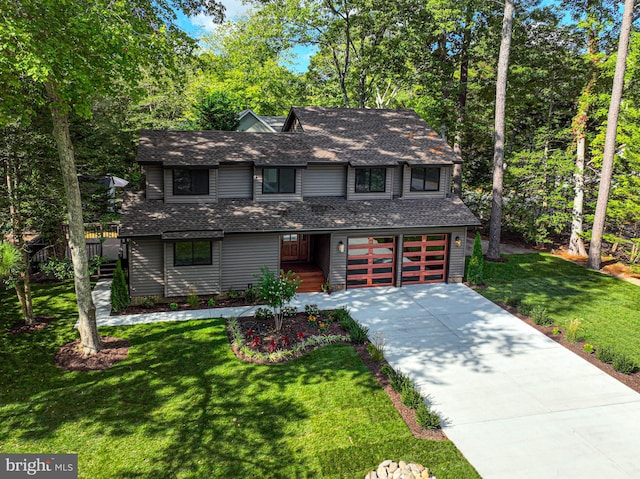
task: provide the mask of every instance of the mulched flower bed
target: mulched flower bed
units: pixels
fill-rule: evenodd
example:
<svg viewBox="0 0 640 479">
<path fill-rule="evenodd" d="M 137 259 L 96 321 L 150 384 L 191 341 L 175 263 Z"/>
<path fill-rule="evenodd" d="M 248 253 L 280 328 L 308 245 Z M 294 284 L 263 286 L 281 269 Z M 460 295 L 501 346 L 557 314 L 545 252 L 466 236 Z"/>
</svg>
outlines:
<svg viewBox="0 0 640 479">
<path fill-rule="evenodd" d="M 561 345 L 586 360 L 606 373 L 637 392 L 640 393 L 640 371 L 637 371 L 632 374 L 628 375 L 617 371 L 609 364 L 604 363 L 598 359 L 594 353 L 588 353 L 583 350 L 585 342 L 571 343 L 565 339 L 564 331 L 562 329 L 560 334 L 553 334 L 554 326 L 543 326 L 535 324 L 530 317 L 521 314 L 517 312 L 517 308 L 501 303 L 496 303 L 501 307 Z"/>
<path fill-rule="evenodd" d="M 299 339 L 298 335 L 302 333 L 302 339 L 321 334 L 345 336 L 345 343 L 347 334 L 337 321 L 328 325 L 325 334 L 319 331 L 318 323 L 327 319 L 326 314 L 320 314 L 315 322 L 309 322 L 307 313 L 298 313 L 284 320 L 283 326 L 280 332 L 276 332 L 274 320 L 259 320 L 253 317 L 242 317 L 236 318 L 243 334 L 247 338 L 246 345 L 253 346 L 256 337 L 259 338 L 253 349 L 259 352 L 267 354 L 273 350 L 273 344 L 277 349 L 292 348 Z M 375 362 L 367 351 L 367 344 L 352 344 L 365 365 L 388 396 L 394 406 L 412 433 L 415 438 L 435 440 L 447 440 L 446 436 L 441 429 L 433 430 L 428 430 L 419 425 L 415 418 L 415 410 L 401 403 L 401 395 L 393 389 L 388 377 L 382 372 L 382 367 L 389 364 L 385 361 Z M 237 351 L 233 351 L 240 359 L 250 362 L 269 363 L 265 361 L 244 357 Z M 304 352 L 312 350 L 310 348 Z"/>
<path fill-rule="evenodd" d="M 214 306 L 209 305 L 208 300 L 200 300 L 198 305 L 194 307 L 190 306 L 185 299 L 180 299 L 173 302 L 177 305 L 177 309 L 171 309 L 171 302 L 159 302 L 148 306 L 142 305 L 132 305 L 120 312 L 111 312 L 112 316 L 128 315 L 133 314 L 142 314 L 160 312 L 166 312 L 192 310 L 208 309 L 226 307 L 239 307 L 244 306 L 248 307 L 265 304 L 263 301 L 247 302 L 243 297 L 236 299 L 228 299 L 226 298 L 216 299 Z"/>
<path fill-rule="evenodd" d="M 62 346 L 54 358 L 54 363 L 60 368 L 71 371 L 91 371 L 108 369 L 116 363 L 126 359 L 129 349 L 129 342 L 123 339 L 111 337 L 100 337 L 104 348 L 95 354 L 91 355 L 85 355 L 79 347 L 80 340 L 73 341 Z"/>
<path fill-rule="evenodd" d="M 19 334 L 23 334 L 33 332 L 44 328 L 51 322 L 55 319 L 53 316 L 43 315 L 37 315 L 33 324 L 27 324 L 22 320 L 18 321 L 8 328 L 8 333 L 14 335 Z"/>
</svg>

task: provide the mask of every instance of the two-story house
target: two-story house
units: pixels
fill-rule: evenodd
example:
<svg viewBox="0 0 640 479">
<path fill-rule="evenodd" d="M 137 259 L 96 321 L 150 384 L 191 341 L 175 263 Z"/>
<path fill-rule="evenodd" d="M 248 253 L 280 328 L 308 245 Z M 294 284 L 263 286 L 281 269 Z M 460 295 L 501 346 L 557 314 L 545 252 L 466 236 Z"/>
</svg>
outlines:
<svg viewBox="0 0 640 479">
<path fill-rule="evenodd" d="M 274 270 L 315 271 L 335 289 L 461 281 L 464 273 L 466 228 L 480 223 L 458 197 L 450 194 L 453 165 L 462 160 L 414 111 L 293 107 L 287 117 L 282 133 L 261 133 L 209 131 L 141 131 L 137 160 L 143 166 L 146 189 L 125 202 L 120 235 L 128 243 L 129 279 L 132 296 L 183 296 L 193 289 L 203 296 L 232 289 L 241 290 L 254 283 L 262 265 Z"/>
</svg>

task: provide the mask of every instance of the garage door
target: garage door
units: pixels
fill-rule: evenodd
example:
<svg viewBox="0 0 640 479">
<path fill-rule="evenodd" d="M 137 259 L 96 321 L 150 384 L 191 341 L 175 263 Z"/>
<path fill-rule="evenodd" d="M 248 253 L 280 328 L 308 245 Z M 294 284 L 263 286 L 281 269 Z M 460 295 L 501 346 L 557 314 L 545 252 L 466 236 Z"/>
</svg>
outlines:
<svg viewBox="0 0 640 479">
<path fill-rule="evenodd" d="M 446 273 L 448 257 L 448 234 L 432 234 L 430 235 L 410 235 L 404 236 L 402 260 L 402 284 L 434 283 L 446 281 L 447 274 Z"/>
<path fill-rule="evenodd" d="M 348 238 L 347 287 L 351 288 L 394 285 L 395 271 L 395 247 L 396 241 L 395 237 L 367 237 L 363 238 Z"/>
</svg>

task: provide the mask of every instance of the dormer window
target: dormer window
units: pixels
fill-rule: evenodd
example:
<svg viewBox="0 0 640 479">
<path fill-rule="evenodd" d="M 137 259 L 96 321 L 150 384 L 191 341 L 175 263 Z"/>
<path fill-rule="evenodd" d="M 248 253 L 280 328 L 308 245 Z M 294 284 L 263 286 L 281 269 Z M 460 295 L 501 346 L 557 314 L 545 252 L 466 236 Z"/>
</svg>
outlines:
<svg viewBox="0 0 640 479">
<path fill-rule="evenodd" d="M 295 188 L 296 176 L 294 168 L 263 168 L 262 194 L 290 194 L 295 193 Z"/>
<path fill-rule="evenodd" d="M 440 173 L 440 168 L 436 167 L 411 167 L 411 180 L 410 189 L 412 192 L 431 191 L 439 191 Z"/>
<path fill-rule="evenodd" d="M 355 171 L 355 193 L 380 193 L 385 192 L 386 182 L 386 168 L 357 168 Z"/>
<path fill-rule="evenodd" d="M 177 169 L 173 169 L 173 195 L 209 195 L 209 170 Z"/>
</svg>

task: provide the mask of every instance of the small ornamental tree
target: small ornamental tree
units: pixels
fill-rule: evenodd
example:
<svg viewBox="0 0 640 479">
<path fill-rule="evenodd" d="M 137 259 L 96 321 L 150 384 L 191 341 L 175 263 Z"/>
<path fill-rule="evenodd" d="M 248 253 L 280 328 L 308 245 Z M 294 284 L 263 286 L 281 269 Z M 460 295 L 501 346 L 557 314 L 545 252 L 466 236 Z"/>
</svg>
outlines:
<svg viewBox="0 0 640 479">
<path fill-rule="evenodd" d="M 472 256 L 470 258 L 467 267 L 467 281 L 472 284 L 476 285 L 484 283 L 484 261 L 480 233 L 478 232 L 475 239 Z"/>
<path fill-rule="evenodd" d="M 111 285 L 111 301 L 113 312 L 121 312 L 129 306 L 130 302 L 130 297 L 128 287 L 120 261 L 118 261 L 113 274 L 113 279 Z"/>
<path fill-rule="evenodd" d="M 30 289 L 28 281 L 25 281 L 25 276 L 28 276 L 28 268 L 24 260 L 24 256 L 18 248 L 9 242 L 0 241 L 0 279 L 4 279 L 4 283 L 8 286 L 15 288 L 20 303 L 23 316 L 26 324 L 34 324 L 35 320 L 33 312 Z"/>
<path fill-rule="evenodd" d="M 269 270 L 268 266 L 261 266 L 261 275 L 254 275 L 258 280 L 260 298 L 266 302 L 268 306 L 272 308 L 275 321 L 276 331 L 280 331 L 282 327 L 284 317 L 283 313 L 283 309 L 294 297 L 301 281 L 294 272 L 290 271 L 285 273 L 282 269 L 279 273 Z"/>
</svg>

